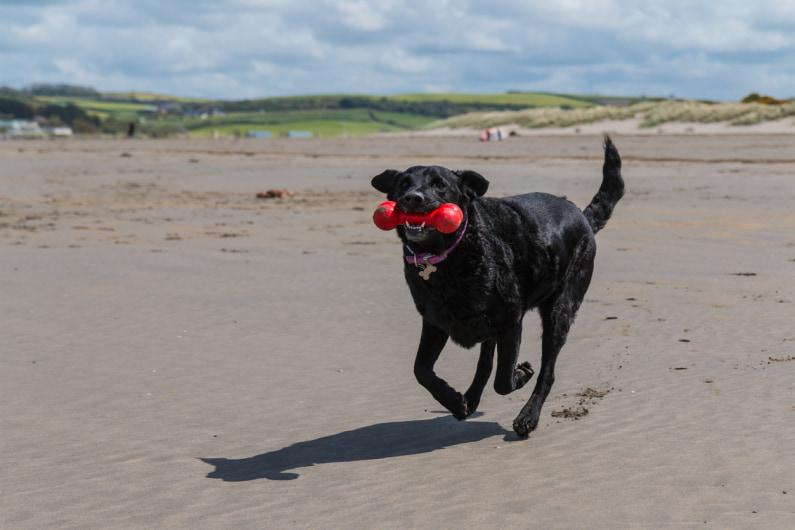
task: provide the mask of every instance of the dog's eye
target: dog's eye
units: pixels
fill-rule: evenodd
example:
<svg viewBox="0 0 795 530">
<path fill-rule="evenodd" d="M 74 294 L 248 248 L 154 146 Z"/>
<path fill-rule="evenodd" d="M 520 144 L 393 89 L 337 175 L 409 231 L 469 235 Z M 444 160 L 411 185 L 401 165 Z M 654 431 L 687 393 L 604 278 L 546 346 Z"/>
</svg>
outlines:
<svg viewBox="0 0 795 530">
<path fill-rule="evenodd" d="M 404 190 L 408 188 L 410 185 L 410 180 L 408 179 L 404 179 L 400 182 L 399 187 Z"/>
<path fill-rule="evenodd" d="M 440 188 L 444 187 L 445 183 L 443 179 L 439 178 L 434 178 L 431 183 L 432 187 Z"/>
</svg>

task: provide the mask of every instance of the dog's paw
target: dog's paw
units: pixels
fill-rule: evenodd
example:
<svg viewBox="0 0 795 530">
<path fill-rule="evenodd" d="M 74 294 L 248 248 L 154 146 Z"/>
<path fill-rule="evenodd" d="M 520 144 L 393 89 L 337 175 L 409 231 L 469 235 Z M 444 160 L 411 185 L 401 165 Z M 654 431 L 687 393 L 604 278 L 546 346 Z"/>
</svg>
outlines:
<svg viewBox="0 0 795 530">
<path fill-rule="evenodd" d="M 537 427 L 538 419 L 536 416 L 535 418 L 528 414 L 521 414 L 513 421 L 513 431 L 521 438 L 527 438 L 532 431 Z"/>
<path fill-rule="evenodd" d="M 464 400 L 466 404 L 467 416 L 471 415 L 477 411 L 479 405 L 480 397 L 476 396 L 469 395 L 465 393 L 464 396 Z"/>
<path fill-rule="evenodd" d="M 458 420 L 461 421 L 466 419 L 470 415 L 474 412 L 474 409 L 470 410 L 469 404 L 465 396 L 461 396 L 461 401 L 459 407 L 451 411 L 452 415 Z"/>
<path fill-rule="evenodd" d="M 515 389 L 521 388 L 531 379 L 534 374 L 534 370 L 529 362 L 522 362 L 516 366 L 514 373 Z"/>
</svg>

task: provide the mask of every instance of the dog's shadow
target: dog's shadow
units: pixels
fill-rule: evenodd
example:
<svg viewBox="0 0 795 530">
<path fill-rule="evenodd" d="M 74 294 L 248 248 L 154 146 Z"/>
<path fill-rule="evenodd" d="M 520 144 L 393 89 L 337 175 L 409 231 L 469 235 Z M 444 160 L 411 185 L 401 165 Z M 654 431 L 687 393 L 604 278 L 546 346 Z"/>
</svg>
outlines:
<svg viewBox="0 0 795 530">
<path fill-rule="evenodd" d="M 508 432 L 495 422 L 459 422 L 448 416 L 431 419 L 381 423 L 293 444 L 284 448 L 241 459 L 213 458 L 200 458 L 206 463 L 216 467 L 206 476 L 232 482 L 247 481 L 265 478 L 272 480 L 290 480 L 298 478 L 298 473 L 286 471 L 318 464 L 380 459 L 424 453 L 456 445 L 478 441 Z"/>
</svg>

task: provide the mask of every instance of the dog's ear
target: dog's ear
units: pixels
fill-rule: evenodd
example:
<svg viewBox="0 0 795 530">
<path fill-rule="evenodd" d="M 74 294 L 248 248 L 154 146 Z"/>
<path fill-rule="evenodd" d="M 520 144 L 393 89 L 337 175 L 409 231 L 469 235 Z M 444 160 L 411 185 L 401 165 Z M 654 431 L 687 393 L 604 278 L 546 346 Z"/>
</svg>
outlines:
<svg viewBox="0 0 795 530">
<path fill-rule="evenodd" d="M 392 169 L 387 169 L 372 179 L 371 183 L 374 188 L 383 193 L 389 194 L 394 187 L 395 179 L 400 173 L 399 171 Z"/>
<path fill-rule="evenodd" d="M 471 170 L 458 170 L 454 172 L 458 175 L 463 188 L 476 196 L 483 196 L 486 192 L 489 186 L 488 180 L 478 173 Z"/>
</svg>

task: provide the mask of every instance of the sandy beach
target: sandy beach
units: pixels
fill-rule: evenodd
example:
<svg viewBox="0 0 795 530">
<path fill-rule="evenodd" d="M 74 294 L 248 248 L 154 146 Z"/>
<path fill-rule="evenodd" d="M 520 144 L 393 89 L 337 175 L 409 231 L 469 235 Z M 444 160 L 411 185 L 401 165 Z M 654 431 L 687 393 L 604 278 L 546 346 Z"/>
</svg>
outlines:
<svg viewBox="0 0 795 530">
<path fill-rule="evenodd" d="M 401 250 L 396 235 L 375 229 L 370 213 L 382 198 L 368 183 L 382 169 L 429 163 L 478 170 L 491 181 L 491 197 L 541 190 L 566 196 L 580 206 L 587 204 L 601 181 L 601 138 L 591 128 L 578 134 L 522 136 L 484 145 L 472 137 L 433 136 L 298 140 L 91 140 L 0 142 L 0 450 L 0 529 L 228 528 L 795 528 L 795 134 L 619 134 L 613 137 L 623 157 L 627 194 L 599 236 L 594 280 L 558 363 L 557 378 L 536 433 L 518 441 L 510 426 L 531 388 L 501 398 L 488 386 L 476 417 L 457 423 L 413 380 L 412 365 L 421 325 L 402 276 Z M 478 352 L 447 345 L 437 371 L 457 388 L 465 387 L 473 374 Z M 533 312 L 526 316 L 521 359 L 540 365 L 540 324 Z M 259 200 L 257 192 L 285 188 L 294 196 Z"/>
</svg>

